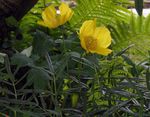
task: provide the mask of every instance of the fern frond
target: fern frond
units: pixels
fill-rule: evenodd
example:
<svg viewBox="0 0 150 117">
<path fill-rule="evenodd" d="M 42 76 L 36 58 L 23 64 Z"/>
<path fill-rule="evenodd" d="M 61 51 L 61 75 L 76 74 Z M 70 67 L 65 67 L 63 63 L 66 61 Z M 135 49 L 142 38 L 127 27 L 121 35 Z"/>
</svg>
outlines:
<svg viewBox="0 0 150 117">
<path fill-rule="evenodd" d="M 99 24 L 108 25 L 116 25 L 116 21 L 118 20 L 120 21 L 129 22 L 129 19 L 131 12 L 119 5 L 116 4 L 118 4 L 118 0 L 117 2 L 114 2 L 114 0 L 78 0 L 78 4 L 74 11 L 75 11 L 74 15 L 71 21 L 71 24 L 75 27 L 77 27 L 83 23 L 83 21 L 90 19 L 92 19 L 96 18 L 99 23 Z"/>
<path fill-rule="evenodd" d="M 135 45 L 133 49 L 130 51 L 134 54 L 146 55 L 147 51 L 149 51 L 150 50 L 148 42 L 149 44 L 150 42 L 150 15 L 149 15 L 146 17 L 135 15 L 132 14 L 130 17 L 130 19 L 129 23 L 119 22 L 118 22 L 116 27 L 110 27 L 112 34 L 114 42 L 113 48 L 119 50 L 126 47 L 131 44 L 133 44 Z"/>
</svg>

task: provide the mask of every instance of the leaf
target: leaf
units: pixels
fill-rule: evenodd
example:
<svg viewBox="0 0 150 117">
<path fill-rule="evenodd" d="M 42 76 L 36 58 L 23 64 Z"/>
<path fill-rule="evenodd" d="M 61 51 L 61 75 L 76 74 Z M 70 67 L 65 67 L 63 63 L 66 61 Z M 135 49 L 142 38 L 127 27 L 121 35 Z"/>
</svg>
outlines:
<svg viewBox="0 0 150 117">
<path fill-rule="evenodd" d="M 137 12 L 139 16 L 142 16 L 143 6 L 143 0 L 135 0 L 135 7 Z"/>
<path fill-rule="evenodd" d="M 77 58 L 81 58 L 81 54 L 77 52 L 70 52 L 70 56 Z"/>
<path fill-rule="evenodd" d="M 33 44 L 33 52 L 34 54 L 38 54 L 39 56 L 43 56 L 48 52 L 50 45 L 50 40 L 49 39 L 50 37 L 45 34 L 45 33 L 38 30 L 37 30 L 34 35 Z"/>
<path fill-rule="evenodd" d="M 122 3 L 121 1 L 119 2 L 115 0 L 78 0 L 78 4 L 74 11 L 75 12 L 70 22 L 71 22 L 72 25 L 76 27 L 80 26 L 82 22 L 88 19 L 92 19 L 96 18 L 98 23 L 107 25 L 116 25 L 116 21 L 118 20 L 121 21 L 128 22 L 129 18 L 131 12 L 125 8 L 121 7 L 121 5 L 118 5 Z"/>
<path fill-rule="evenodd" d="M 48 114 L 54 114 L 52 115 L 60 116 L 60 113 L 56 111 L 52 110 L 48 110 L 46 111 L 50 113 Z"/>
<path fill-rule="evenodd" d="M 4 53 L 0 53 L 0 63 L 4 64 L 5 60 L 5 57 L 8 56 Z"/>
<path fill-rule="evenodd" d="M 30 57 L 32 52 L 32 46 L 31 46 L 27 48 L 22 51 L 21 53 L 27 56 L 28 57 Z"/>
<path fill-rule="evenodd" d="M 41 69 L 33 68 L 29 71 L 28 77 L 27 77 L 29 85 L 33 83 L 35 89 L 45 89 L 48 83 L 48 82 L 51 78 L 48 73 Z"/>
<path fill-rule="evenodd" d="M 139 75 L 137 68 L 136 70 L 136 65 L 129 57 L 124 54 L 122 54 L 123 59 L 124 57 L 125 62 L 132 66 L 131 71 L 131 72 L 133 76 L 137 76 L 138 78 L 138 73 Z"/>
<path fill-rule="evenodd" d="M 131 100 L 127 100 L 127 101 L 122 102 L 119 104 L 112 107 L 103 114 L 104 117 L 106 117 L 110 115 L 118 110 L 122 107 L 128 104 Z"/>
<path fill-rule="evenodd" d="M 130 45 L 116 54 L 115 56 L 121 56 L 123 54 L 132 47 L 135 45 L 133 44 L 131 45 Z"/>
<path fill-rule="evenodd" d="M 18 21 L 12 16 L 9 17 L 5 19 L 8 26 L 11 27 L 18 27 Z"/>
<path fill-rule="evenodd" d="M 148 68 L 146 71 L 146 81 L 147 89 L 150 90 L 150 70 Z"/>
<path fill-rule="evenodd" d="M 28 110 L 29 111 L 23 110 L 22 110 L 16 107 L 12 107 L 8 106 L 5 105 L 5 108 L 9 108 L 8 109 L 13 111 L 16 112 L 22 113 L 25 114 L 30 115 L 30 117 L 41 117 L 43 115 L 41 113 L 37 112 L 36 113 Z"/>
<path fill-rule="evenodd" d="M 71 95 L 72 107 L 76 107 L 76 106 L 78 102 L 79 94 L 75 93 L 74 93 Z"/>
<path fill-rule="evenodd" d="M 33 64 L 33 60 L 25 55 L 18 53 L 14 55 L 11 59 L 11 64 L 16 65 L 20 66 L 18 67 L 28 66 L 32 66 Z"/>
</svg>

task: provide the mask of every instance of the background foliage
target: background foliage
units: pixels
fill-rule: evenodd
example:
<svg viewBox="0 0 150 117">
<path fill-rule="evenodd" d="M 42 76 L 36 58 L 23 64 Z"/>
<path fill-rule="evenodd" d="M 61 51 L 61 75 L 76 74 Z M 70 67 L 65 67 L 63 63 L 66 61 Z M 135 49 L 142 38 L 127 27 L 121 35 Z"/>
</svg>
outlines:
<svg viewBox="0 0 150 117">
<path fill-rule="evenodd" d="M 149 37 L 150 32 L 149 28 L 150 16 L 145 17 L 141 15 L 142 8 L 137 6 L 140 3 L 136 3 L 136 8 L 139 13 L 139 16 L 132 13 L 126 8 L 133 5 L 127 0 L 77 0 L 77 5 L 72 5 L 74 12 L 74 16 L 70 22 L 62 26 L 52 30 L 38 26 L 37 22 L 41 17 L 41 12 L 47 5 L 52 3 L 59 4 L 60 0 L 40 0 L 37 4 L 18 24 L 23 36 L 21 41 L 13 41 L 13 47 L 16 53 L 10 58 L 5 54 L 1 53 L 0 58 L 0 115 L 5 117 L 7 114 L 11 117 L 56 117 L 54 116 L 63 117 L 108 117 L 106 116 L 115 117 L 134 117 L 132 116 L 146 117 L 150 116 L 149 110 L 150 88 L 150 68 Z M 81 47 L 77 33 L 81 25 L 86 20 L 95 18 L 98 20 L 98 25 L 105 25 L 110 29 L 113 40 L 113 43 L 111 47 L 113 49 L 113 53 L 108 56 L 102 56 L 95 54 L 85 54 Z"/>
</svg>

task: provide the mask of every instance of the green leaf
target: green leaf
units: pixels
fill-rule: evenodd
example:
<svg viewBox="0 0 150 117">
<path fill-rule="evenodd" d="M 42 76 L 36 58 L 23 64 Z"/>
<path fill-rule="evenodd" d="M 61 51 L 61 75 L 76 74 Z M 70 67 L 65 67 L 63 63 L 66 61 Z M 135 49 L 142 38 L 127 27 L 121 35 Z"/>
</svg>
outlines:
<svg viewBox="0 0 150 117">
<path fill-rule="evenodd" d="M 150 70 L 148 68 L 146 71 L 146 81 L 147 89 L 150 90 Z"/>
<path fill-rule="evenodd" d="M 16 65 L 20 66 L 18 67 L 28 66 L 32 66 L 33 64 L 33 60 L 30 58 L 22 54 L 18 53 L 14 55 L 11 59 L 11 64 Z"/>
<path fill-rule="evenodd" d="M 32 46 L 31 46 L 27 48 L 22 51 L 21 53 L 27 56 L 28 57 L 30 57 L 32 52 Z"/>
<path fill-rule="evenodd" d="M 74 11 L 75 12 L 70 22 L 74 27 L 82 26 L 81 25 L 82 22 L 83 24 L 83 21 L 96 18 L 98 23 L 104 25 L 102 24 L 108 25 L 106 24 L 112 25 L 116 25 L 116 21 L 121 21 L 128 22 L 129 18 L 131 12 L 125 8 L 118 4 L 121 4 L 123 0 L 119 2 L 120 1 L 106 0 L 78 0 L 78 4 Z"/>
<path fill-rule="evenodd" d="M 33 83 L 35 89 L 45 89 L 48 83 L 48 80 L 52 79 L 51 78 L 47 72 L 42 69 L 32 68 L 29 72 L 27 79 L 28 79 L 28 83 L 31 84 Z"/>
<path fill-rule="evenodd" d="M 71 97 L 72 103 L 72 107 L 76 107 L 76 106 L 78 102 L 79 94 L 75 93 L 73 93 Z"/>
<path fill-rule="evenodd" d="M 12 16 L 5 19 L 5 20 L 8 26 L 11 27 L 18 27 L 18 21 Z"/>
<path fill-rule="evenodd" d="M 5 57 L 8 56 L 4 53 L 0 53 L 0 63 L 4 64 L 5 60 Z"/>
<path fill-rule="evenodd" d="M 143 0 L 135 0 L 135 7 L 137 12 L 139 16 L 142 16 L 143 6 Z"/>
<path fill-rule="evenodd" d="M 122 102 L 117 105 L 116 105 L 112 107 L 108 110 L 105 112 L 103 116 L 106 117 L 110 115 L 118 110 L 122 107 L 128 104 L 131 100 L 127 100 L 127 101 Z"/>
<path fill-rule="evenodd" d="M 43 32 L 42 32 L 38 30 L 37 30 L 34 35 L 33 44 L 33 53 L 38 54 L 38 55 L 43 56 L 48 52 L 50 45 L 50 40 L 49 39 L 50 37 Z"/>
<path fill-rule="evenodd" d="M 127 63 L 132 66 L 131 71 L 129 72 L 131 72 L 133 76 L 137 76 L 137 78 L 139 74 L 137 68 L 136 69 L 136 64 L 127 56 L 123 54 L 122 56 L 126 62 Z"/>
</svg>

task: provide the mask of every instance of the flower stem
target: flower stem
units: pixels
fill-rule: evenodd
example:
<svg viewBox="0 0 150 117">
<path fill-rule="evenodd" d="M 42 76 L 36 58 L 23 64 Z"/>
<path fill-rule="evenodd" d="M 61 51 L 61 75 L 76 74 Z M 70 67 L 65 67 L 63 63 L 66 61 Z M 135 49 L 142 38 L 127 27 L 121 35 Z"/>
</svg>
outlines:
<svg viewBox="0 0 150 117">
<path fill-rule="evenodd" d="M 57 95 L 57 90 L 56 83 L 56 79 L 53 66 L 52 63 L 51 57 L 50 57 L 48 53 L 46 54 L 46 58 L 48 65 L 49 69 L 52 73 L 53 81 L 50 86 L 52 91 L 54 95 L 55 96 L 52 96 L 53 101 L 55 105 L 55 110 L 56 110 L 58 106 Z M 53 91 L 53 89 L 54 89 L 54 90 Z"/>
</svg>

